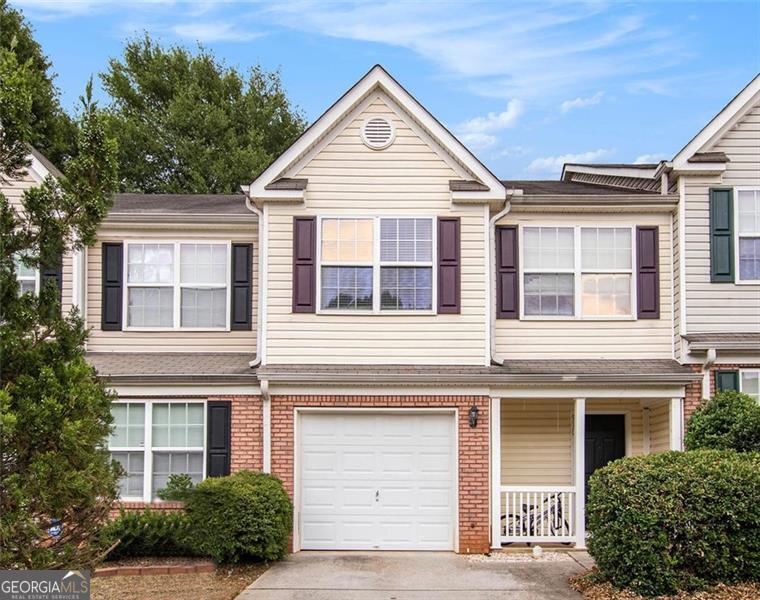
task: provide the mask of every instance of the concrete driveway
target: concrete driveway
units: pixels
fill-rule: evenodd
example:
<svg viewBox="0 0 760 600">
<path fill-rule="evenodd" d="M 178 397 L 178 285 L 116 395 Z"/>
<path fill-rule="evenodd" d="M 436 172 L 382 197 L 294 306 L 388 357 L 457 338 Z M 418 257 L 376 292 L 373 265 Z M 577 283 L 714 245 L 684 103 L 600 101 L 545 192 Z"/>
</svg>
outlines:
<svg viewBox="0 0 760 600">
<path fill-rule="evenodd" d="M 570 555 L 558 561 L 509 562 L 495 559 L 487 560 L 440 552 L 299 552 L 274 565 L 239 596 L 237 600 L 392 600 L 492 600 L 510 598 L 525 600 L 549 599 L 556 600 L 579 600 L 580 595 L 572 590 L 566 582 L 569 577 L 584 570 L 588 555 Z"/>
</svg>

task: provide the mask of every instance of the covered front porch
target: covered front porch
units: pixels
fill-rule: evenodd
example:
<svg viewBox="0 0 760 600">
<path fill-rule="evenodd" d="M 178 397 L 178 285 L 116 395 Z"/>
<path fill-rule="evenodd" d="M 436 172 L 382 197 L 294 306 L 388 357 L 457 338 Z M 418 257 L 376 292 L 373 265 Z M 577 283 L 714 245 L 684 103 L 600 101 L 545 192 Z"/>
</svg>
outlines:
<svg viewBox="0 0 760 600">
<path fill-rule="evenodd" d="M 617 458 L 681 449 L 683 430 L 683 398 L 672 390 L 599 390 L 576 397 L 559 397 L 537 390 L 522 394 L 517 389 L 491 400 L 491 502 L 492 548 L 510 544 L 569 544 L 579 548 L 585 548 L 585 503 L 587 478 L 597 468 Z"/>
</svg>

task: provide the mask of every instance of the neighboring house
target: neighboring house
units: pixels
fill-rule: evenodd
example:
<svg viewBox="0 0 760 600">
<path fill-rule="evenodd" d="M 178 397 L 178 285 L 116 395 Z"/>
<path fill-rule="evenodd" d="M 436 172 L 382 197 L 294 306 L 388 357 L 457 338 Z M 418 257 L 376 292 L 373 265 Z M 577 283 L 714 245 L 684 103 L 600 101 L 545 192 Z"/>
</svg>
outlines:
<svg viewBox="0 0 760 600">
<path fill-rule="evenodd" d="M 284 154 L 238 195 L 119 195 L 72 286 L 87 289 L 80 305 L 92 330 L 87 356 L 118 393 L 111 452 L 127 469 L 121 497 L 129 508 L 153 502 L 171 473 L 188 473 L 196 480 L 245 468 L 258 469 L 278 475 L 295 502 L 293 549 L 412 549 L 482 552 L 512 541 L 585 543 L 584 506 L 586 476 L 613 458 L 681 448 L 684 416 L 701 397 L 703 362 L 714 354 L 689 337 L 688 349 L 680 334 L 743 333 L 742 364 L 760 364 L 757 340 L 760 303 L 758 284 L 706 284 L 693 293 L 679 282 L 697 285 L 698 276 L 683 269 L 709 269 L 708 199 L 682 197 L 677 163 L 648 167 L 568 166 L 561 181 L 500 181 L 381 67 L 376 66 L 320 117 Z M 736 148 L 747 148 L 749 159 L 724 162 L 760 171 L 758 117 Z M 686 234 L 686 251 L 703 255 L 683 258 L 683 220 L 693 219 L 694 231 Z M 738 358 L 720 346 L 717 360 Z M 719 296 L 729 285 L 742 299 Z M 713 174 L 716 188 L 734 184 Z"/>
</svg>

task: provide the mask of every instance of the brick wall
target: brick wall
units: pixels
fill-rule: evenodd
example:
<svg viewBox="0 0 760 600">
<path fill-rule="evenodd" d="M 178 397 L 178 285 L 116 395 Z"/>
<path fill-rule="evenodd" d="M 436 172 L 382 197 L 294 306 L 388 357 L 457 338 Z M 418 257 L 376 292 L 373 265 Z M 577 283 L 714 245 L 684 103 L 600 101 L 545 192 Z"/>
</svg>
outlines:
<svg viewBox="0 0 760 600">
<path fill-rule="evenodd" d="M 293 497 L 294 479 L 294 407 L 318 407 L 433 408 L 457 408 L 459 417 L 458 430 L 459 456 L 459 552 L 464 553 L 483 553 L 489 551 L 489 398 L 480 396 L 272 396 L 272 473 L 281 478 L 288 493 Z M 473 403 L 478 405 L 479 413 L 477 428 L 470 428 L 468 421 L 468 412 Z"/>
<path fill-rule="evenodd" d="M 702 399 L 702 381 L 697 381 L 688 385 L 686 389 L 686 395 L 684 405 L 684 422 L 686 422 L 693 412 L 701 405 Z M 710 371 L 710 396 L 714 395 L 716 391 L 715 371 L 722 370 L 759 369 L 760 365 L 756 364 L 722 364 L 713 366 Z M 697 373 L 702 373 L 701 365 L 691 365 L 692 370 Z"/>
<path fill-rule="evenodd" d="M 261 471 L 263 467 L 263 426 L 262 403 L 260 396 L 237 396 L 229 397 L 208 398 L 212 400 L 230 400 L 232 404 L 231 421 L 231 473 L 245 469 Z"/>
</svg>

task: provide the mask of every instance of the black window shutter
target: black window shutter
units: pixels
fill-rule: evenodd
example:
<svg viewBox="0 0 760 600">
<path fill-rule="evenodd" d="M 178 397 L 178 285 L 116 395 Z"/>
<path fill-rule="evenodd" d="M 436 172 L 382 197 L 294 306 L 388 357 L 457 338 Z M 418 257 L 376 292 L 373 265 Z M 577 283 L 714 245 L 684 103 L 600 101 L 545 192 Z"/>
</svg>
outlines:
<svg viewBox="0 0 760 600">
<path fill-rule="evenodd" d="M 739 390 L 739 370 L 717 370 L 715 373 L 716 391 L 720 392 L 721 391 Z"/>
<path fill-rule="evenodd" d="M 231 283 L 232 287 L 231 295 L 230 330 L 252 330 L 252 270 L 253 244 L 247 243 L 232 243 Z"/>
<path fill-rule="evenodd" d="M 315 313 L 316 307 L 316 217 L 295 217 L 293 223 L 293 252 L 292 313 Z"/>
<path fill-rule="evenodd" d="M 117 331 L 122 329 L 123 265 L 123 243 L 103 242 L 102 247 L 102 295 L 101 318 L 101 328 L 105 331 Z"/>
<path fill-rule="evenodd" d="M 40 281 L 41 287 L 44 287 L 48 281 L 53 280 L 58 290 L 59 300 L 62 298 L 62 257 L 60 254 L 53 264 L 42 268 L 40 272 Z"/>
<path fill-rule="evenodd" d="M 518 230 L 517 226 L 496 226 L 496 303 L 496 319 L 519 319 L 519 305 Z"/>
<path fill-rule="evenodd" d="M 637 313 L 638 319 L 660 319 L 659 262 L 658 242 L 659 232 L 657 226 L 641 226 L 636 228 L 637 285 Z"/>
<path fill-rule="evenodd" d="M 712 283 L 733 283 L 734 279 L 733 210 L 733 190 L 729 188 L 711 188 L 709 192 L 710 226 L 710 277 Z"/>
<path fill-rule="evenodd" d="M 207 429 L 208 433 L 207 446 L 207 477 L 213 477 L 230 475 L 231 437 L 231 403 L 227 401 L 207 401 Z"/>
<path fill-rule="evenodd" d="M 461 312 L 461 262 L 460 239 L 460 219 L 456 217 L 440 217 L 438 221 L 438 314 L 457 314 Z"/>
</svg>

